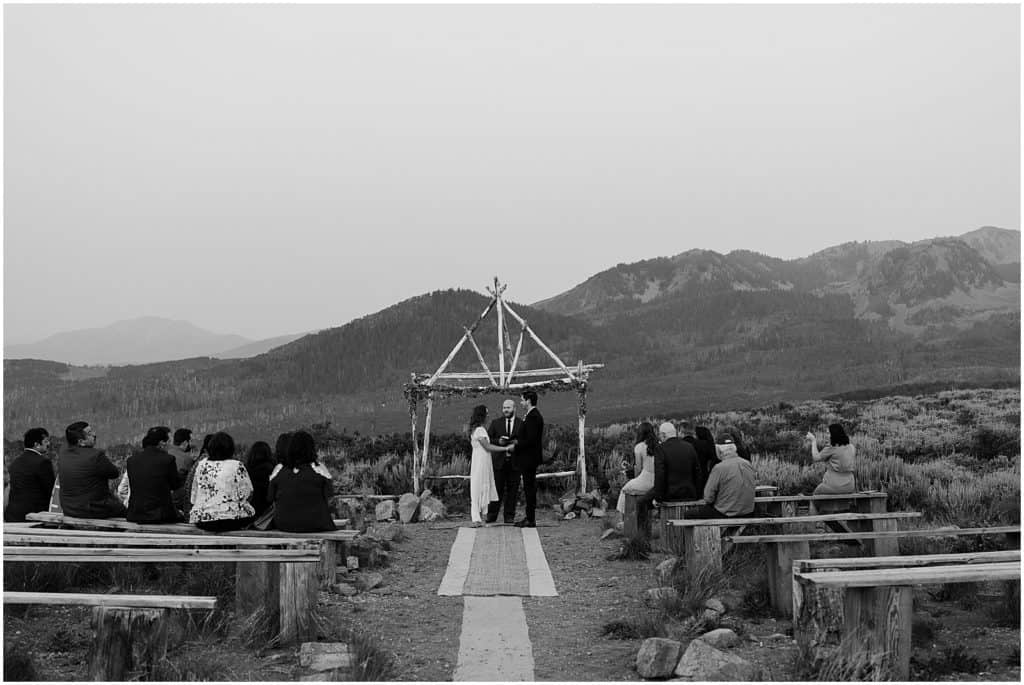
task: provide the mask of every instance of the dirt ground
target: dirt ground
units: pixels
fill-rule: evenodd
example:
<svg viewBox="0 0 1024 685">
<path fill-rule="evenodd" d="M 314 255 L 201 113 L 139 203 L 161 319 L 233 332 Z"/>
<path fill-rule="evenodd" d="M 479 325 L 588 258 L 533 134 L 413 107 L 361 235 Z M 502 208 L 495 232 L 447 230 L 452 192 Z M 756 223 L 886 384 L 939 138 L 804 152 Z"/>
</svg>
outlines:
<svg viewBox="0 0 1024 685">
<path fill-rule="evenodd" d="M 579 681 L 639 681 L 633 664 L 642 639 L 618 639 L 602 634 L 604 625 L 613 620 L 642 616 L 646 611 L 640 593 L 655 585 L 655 566 L 667 556 L 656 552 L 646 561 L 607 560 L 622 544 L 617 538 L 601 541 L 602 521 L 560 520 L 551 511 L 538 512 L 538 532 L 559 597 L 523 599 L 538 680 Z M 371 638 L 381 650 L 393 656 L 396 681 L 450 681 L 457 661 L 462 614 L 462 598 L 436 595 L 460 521 L 455 517 L 443 523 L 419 523 L 406 526 L 407 539 L 392 545 L 380 588 L 350 597 L 320 593 L 329 632 L 351 628 Z M 918 590 L 911 679 L 935 681 L 1020 681 L 1020 631 L 999 607 L 1006 604 L 1000 586 L 982 586 L 954 596 L 942 595 L 934 588 Z M 88 608 L 33 607 L 4 612 L 4 638 L 33 652 L 39 680 L 82 680 L 91 636 Z M 184 633 L 176 643 L 177 658 L 186 653 L 195 673 L 217 681 L 298 680 L 294 649 L 255 653 L 236 640 L 183 642 L 190 636 Z M 791 623 L 759 612 L 732 618 L 743 640 L 735 653 L 764 667 L 769 680 L 798 680 Z"/>
</svg>

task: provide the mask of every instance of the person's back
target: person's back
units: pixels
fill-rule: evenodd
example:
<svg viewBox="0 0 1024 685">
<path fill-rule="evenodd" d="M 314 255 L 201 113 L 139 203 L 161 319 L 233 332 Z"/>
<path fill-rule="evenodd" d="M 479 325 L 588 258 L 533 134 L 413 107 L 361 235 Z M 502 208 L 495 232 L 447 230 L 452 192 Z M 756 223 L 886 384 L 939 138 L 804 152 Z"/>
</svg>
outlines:
<svg viewBox="0 0 1024 685">
<path fill-rule="evenodd" d="M 695 448 L 705 483 L 709 477 L 711 471 L 719 462 L 715 446 L 714 438 L 709 429 L 703 426 L 697 426 L 695 438 L 692 444 Z"/>
<path fill-rule="evenodd" d="M 655 497 L 659 502 L 672 501 L 692 501 L 698 499 L 703 483 L 696 452 L 690 443 L 677 437 L 669 437 L 660 444 L 660 452 L 655 462 Z"/>
<path fill-rule="evenodd" d="M 307 463 L 294 468 L 281 467 L 270 480 L 268 491 L 268 498 L 275 503 L 274 522 L 276 529 L 287 532 L 314 532 L 335 530 L 336 527 L 331 516 L 328 503 L 332 493 L 331 480 L 320 473 L 313 464 Z"/>
<path fill-rule="evenodd" d="M 172 501 L 177 510 L 185 511 L 188 494 L 184 486 L 187 476 L 196 460 L 195 456 L 177 446 L 172 446 L 167 448 L 167 453 L 172 456 L 175 462 L 175 467 L 181 484 L 172 494 Z"/>
<path fill-rule="evenodd" d="M 119 471 L 109 460 L 104 452 L 94 447 L 84 447 L 75 445 L 64 448 L 59 454 L 58 467 L 60 486 L 60 502 L 63 513 L 67 516 L 85 518 L 105 518 L 125 515 L 125 509 L 110 492 L 108 481 L 118 477 Z"/>
<path fill-rule="evenodd" d="M 738 456 L 736 447 L 731 441 L 717 445 L 720 462 L 713 467 L 703 494 L 706 506 L 727 517 L 747 516 L 753 513 L 756 477 L 753 467 L 750 462 Z"/>
<path fill-rule="evenodd" d="M 161 523 L 178 521 L 177 512 L 172 499 L 172 491 L 180 487 L 182 483 L 174 456 L 156 446 L 148 446 L 128 459 L 126 468 L 129 480 L 130 494 L 126 518 L 130 521 L 141 523 Z"/>
<path fill-rule="evenodd" d="M 23 453 L 13 460 L 9 466 L 10 486 L 9 500 L 4 512 L 4 520 L 10 522 L 24 522 L 27 514 L 47 511 L 52 490 L 55 479 L 52 462 L 48 457 L 31 449 L 26 449 Z"/>
</svg>

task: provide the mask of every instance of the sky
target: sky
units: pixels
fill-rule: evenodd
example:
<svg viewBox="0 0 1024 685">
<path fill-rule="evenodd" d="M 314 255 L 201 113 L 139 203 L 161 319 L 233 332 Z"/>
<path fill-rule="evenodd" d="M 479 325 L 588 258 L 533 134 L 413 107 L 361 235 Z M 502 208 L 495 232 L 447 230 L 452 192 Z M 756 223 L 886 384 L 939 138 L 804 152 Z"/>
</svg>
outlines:
<svg viewBox="0 0 1024 685">
<path fill-rule="evenodd" d="M 206 329 L 257 339 L 336 326 L 423 293 L 448 288 L 483 290 L 498 275 L 512 301 L 531 303 L 560 293 L 617 264 L 701 249 L 747 249 L 790 260 L 851 240 L 914 240 L 964 233 L 985 225 L 1020 229 L 1020 7 L 1015 5 L 378 5 L 8 5 L 4 6 L 4 335 L 6 343 L 34 342 L 52 334 L 142 316 L 183 319 Z"/>
</svg>

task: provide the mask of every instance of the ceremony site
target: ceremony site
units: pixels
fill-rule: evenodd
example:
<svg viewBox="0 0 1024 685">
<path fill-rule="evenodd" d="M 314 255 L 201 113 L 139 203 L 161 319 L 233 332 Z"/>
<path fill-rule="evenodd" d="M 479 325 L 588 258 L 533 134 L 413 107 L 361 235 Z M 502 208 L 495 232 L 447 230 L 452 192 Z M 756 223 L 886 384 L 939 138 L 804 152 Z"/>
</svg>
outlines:
<svg viewBox="0 0 1024 685">
<path fill-rule="evenodd" d="M 3 681 L 747 682 L 956 681 L 1021 682 L 1020 5 L 543 4 L 524 5 L 19 4 L 4 6 Z"/>
</svg>

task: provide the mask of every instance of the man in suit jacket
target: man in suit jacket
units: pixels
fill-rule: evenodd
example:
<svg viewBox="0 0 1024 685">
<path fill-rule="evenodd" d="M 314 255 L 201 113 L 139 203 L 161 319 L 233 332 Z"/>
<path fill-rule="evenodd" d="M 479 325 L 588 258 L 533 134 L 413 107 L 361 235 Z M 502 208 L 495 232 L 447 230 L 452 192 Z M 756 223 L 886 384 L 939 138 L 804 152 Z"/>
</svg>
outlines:
<svg viewBox="0 0 1024 685">
<path fill-rule="evenodd" d="M 536 470 L 543 460 L 542 453 L 542 446 L 544 423 L 543 418 L 537 408 L 538 394 L 532 390 L 526 390 L 521 395 L 521 405 L 524 411 L 523 422 L 514 437 L 516 441 L 512 454 L 513 465 L 522 477 L 526 506 L 525 517 L 514 524 L 518 527 L 535 527 L 536 491 Z"/>
<path fill-rule="evenodd" d="M 130 497 L 127 509 L 126 520 L 138 523 L 172 523 L 180 520 L 172 499 L 172 492 L 181 487 L 183 480 L 179 473 L 174 455 L 168 453 L 167 448 L 170 438 L 170 428 L 161 426 L 150 428 L 142 442 L 142 450 L 134 454 L 128 459 L 126 467 L 130 490 Z"/>
<path fill-rule="evenodd" d="M 10 494 L 8 503 L 4 513 L 4 520 L 10 522 L 24 522 L 27 513 L 47 512 L 55 478 L 53 465 L 48 455 L 50 444 L 49 433 L 43 428 L 32 428 L 24 434 L 24 452 L 12 461 L 9 467 L 10 481 Z"/>
<path fill-rule="evenodd" d="M 67 445 L 58 456 L 58 474 L 60 482 L 60 503 L 65 516 L 85 518 L 125 517 L 126 509 L 109 490 L 108 480 L 119 477 L 119 471 L 102 450 L 95 449 L 96 433 L 87 422 L 79 421 L 68 426 L 65 432 Z"/>
<path fill-rule="evenodd" d="M 500 500 L 489 504 L 486 522 L 494 524 L 504 501 L 504 520 L 506 524 L 513 523 L 518 493 L 519 476 L 516 472 L 511 454 L 503 452 L 491 452 L 495 486 Z M 491 422 L 488 432 L 491 443 L 497 445 L 507 445 L 519 430 L 523 421 L 515 416 L 515 401 L 507 398 L 502 404 L 502 415 Z"/>
<path fill-rule="evenodd" d="M 655 459 L 654 497 L 658 502 L 673 501 L 691 501 L 698 500 L 703 489 L 703 478 L 696 451 L 688 441 L 679 438 L 673 423 L 665 422 L 659 427 L 660 449 Z"/>
</svg>

